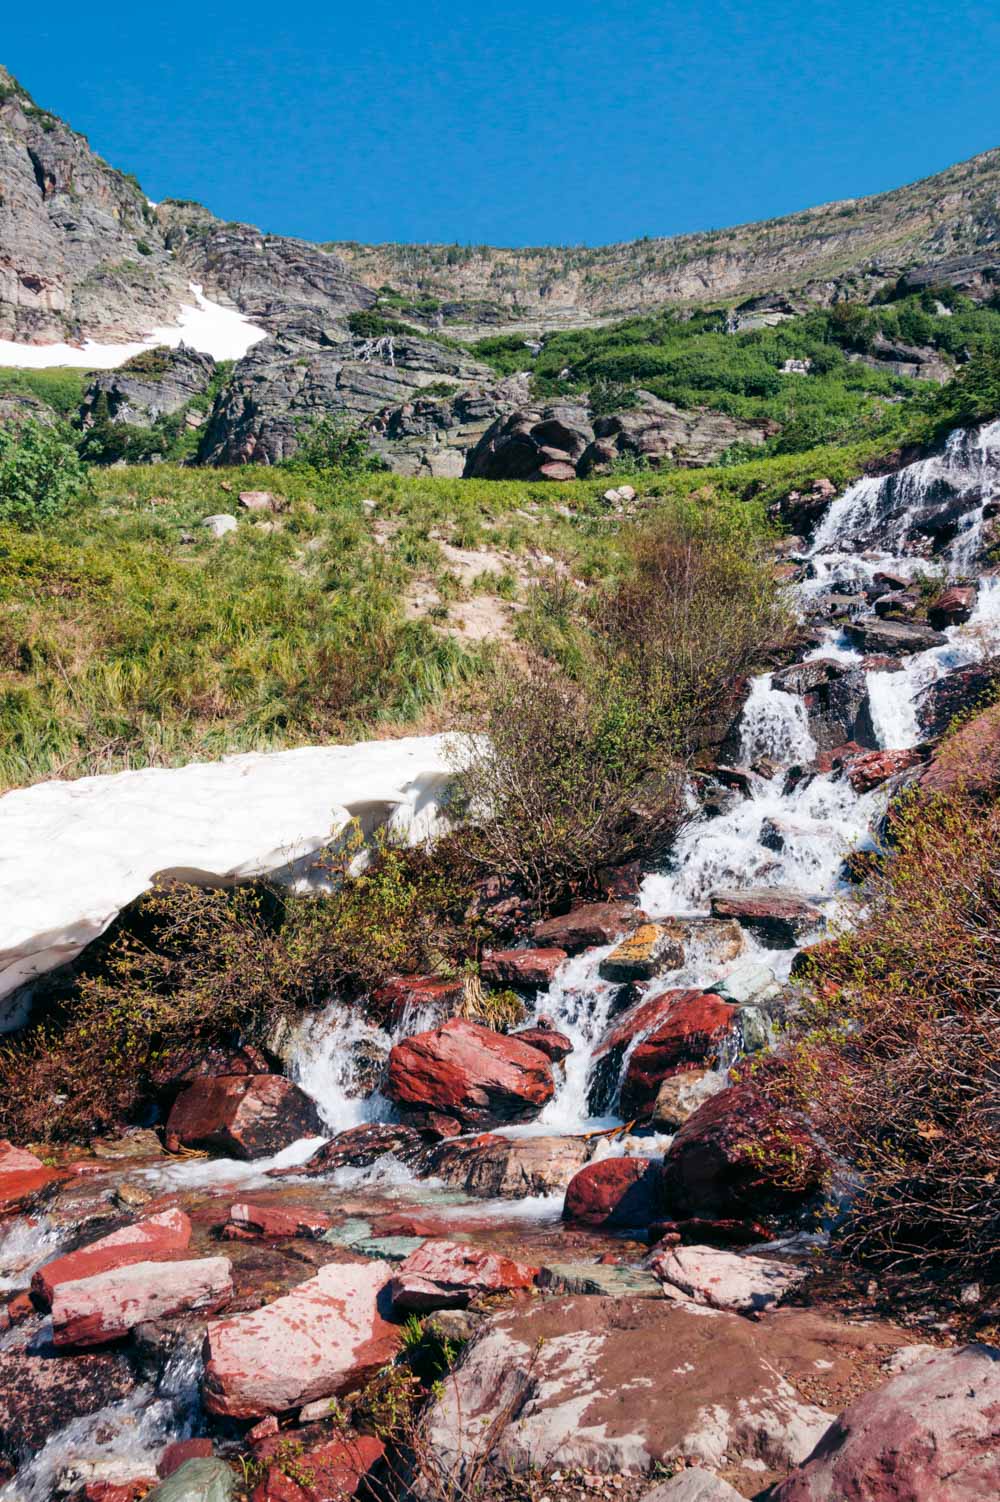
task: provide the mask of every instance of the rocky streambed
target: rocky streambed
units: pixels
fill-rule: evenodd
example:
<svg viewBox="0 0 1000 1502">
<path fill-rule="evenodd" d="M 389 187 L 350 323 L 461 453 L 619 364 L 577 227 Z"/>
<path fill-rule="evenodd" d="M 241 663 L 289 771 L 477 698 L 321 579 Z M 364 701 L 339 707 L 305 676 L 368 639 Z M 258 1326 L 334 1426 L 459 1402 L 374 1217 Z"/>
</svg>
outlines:
<svg viewBox="0 0 1000 1502">
<path fill-rule="evenodd" d="M 800 604 L 803 644 L 796 663 L 755 679 L 720 761 L 694 777 L 691 815 L 666 870 L 609 873 L 606 900 L 539 924 L 518 947 L 485 957 L 483 982 L 521 995 L 525 1019 L 505 1033 L 473 1020 L 461 983 L 399 976 L 363 1009 L 332 1005 L 283 1038 L 277 1060 L 249 1048 L 191 1069 L 163 1122 L 46 1163 L 20 1148 L 0 1150 L 0 1453 L 7 1478 L 0 1498 L 196 1498 L 319 1499 L 367 1492 L 426 1495 L 618 1493 L 678 1502 L 755 1496 L 802 1502 L 834 1496 L 960 1502 L 1000 1493 L 1000 1357 L 988 1346 L 957 1347 L 936 1318 L 917 1332 L 886 1316 L 876 1288 L 837 1295 L 824 1268 L 823 1154 L 803 1123 L 779 1113 L 733 1065 L 772 1048 L 806 949 L 848 913 L 847 892 L 893 793 L 911 781 L 947 788 L 959 774 L 992 788 L 1000 778 L 994 712 L 971 715 L 958 758 L 936 754 L 941 728 L 983 696 L 1000 636 L 1000 586 L 986 563 L 1000 501 L 1000 423 L 953 435 L 942 453 L 890 476 L 790 503 L 803 535 L 786 540 L 782 569 Z M 431 1320 L 458 1363 L 440 1373 L 403 1440 L 374 1396 L 400 1375 L 418 1385 L 427 1342 L 412 1316 Z M 769 1170 L 753 1147 L 780 1131 L 799 1153 L 796 1186 Z"/>
</svg>

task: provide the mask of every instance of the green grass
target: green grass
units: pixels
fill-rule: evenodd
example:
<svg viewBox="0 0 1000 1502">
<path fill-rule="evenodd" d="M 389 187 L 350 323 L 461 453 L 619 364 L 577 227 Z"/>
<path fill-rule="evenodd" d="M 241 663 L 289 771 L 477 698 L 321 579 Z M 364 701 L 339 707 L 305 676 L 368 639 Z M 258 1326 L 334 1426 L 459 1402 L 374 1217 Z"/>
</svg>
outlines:
<svg viewBox="0 0 1000 1502">
<path fill-rule="evenodd" d="M 0 366 L 0 396 L 9 394 L 36 397 L 61 417 L 68 418 L 75 415 L 81 403 L 84 390 L 89 381 L 89 372 L 71 367 L 58 367 L 36 370 Z"/>
</svg>

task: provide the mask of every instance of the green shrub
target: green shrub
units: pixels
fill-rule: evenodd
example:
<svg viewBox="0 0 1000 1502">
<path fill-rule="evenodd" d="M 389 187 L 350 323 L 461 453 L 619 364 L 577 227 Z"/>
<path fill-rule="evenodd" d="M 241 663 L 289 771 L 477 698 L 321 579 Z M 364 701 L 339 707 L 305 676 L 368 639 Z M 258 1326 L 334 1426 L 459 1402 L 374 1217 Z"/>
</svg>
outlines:
<svg viewBox="0 0 1000 1502">
<path fill-rule="evenodd" d="M 74 448 L 61 431 L 29 420 L 16 430 L 0 428 L 0 524 L 6 523 L 25 529 L 39 527 L 59 517 L 81 498 L 86 485 L 85 473 Z"/>
<path fill-rule="evenodd" d="M 344 477 L 367 473 L 375 473 L 385 470 L 386 464 L 371 451 L 368 435 L 364 428 L 336 415 L 328 415 L 303 430 L 294 458 L 288 462 L 295 466 L 307 466 L 321 472 L 334 472 Z"/>
</svg>

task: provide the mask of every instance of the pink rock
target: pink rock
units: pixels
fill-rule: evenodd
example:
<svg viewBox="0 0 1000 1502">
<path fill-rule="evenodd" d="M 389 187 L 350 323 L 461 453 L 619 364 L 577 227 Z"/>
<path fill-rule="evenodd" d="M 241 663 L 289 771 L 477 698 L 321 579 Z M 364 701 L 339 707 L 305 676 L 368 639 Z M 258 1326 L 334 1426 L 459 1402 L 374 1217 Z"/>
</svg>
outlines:
<svg viewBox="0 0 1000 1502">
<path fill-rule="evenodd" d="M 321 1236 L 334 1225 L 334 1218 L 322 1212 L 298 1207 L 287 1208 L 258 1205 L 242 1202 L 232 1205 L 229 1214 L 229 1221 L 223 1232 L 224 1237 L 236 1232 L 236 1240 L 246 1236 L 274 1238 L 313 1238 Z"/>
<path fill-rule="evenodd" d="M 485 1292 L 502 1292 L 528 1288 L 533 1285 L 538 1269 L 475 1246 L 441 1240 L 430 1241 L 406 1258 L 390 1282 L 393 1313 L 466 1307 L 474 1295 Z"/>
<path fill-rule="evenodd" d="M 709 1246 L 678 1246 L 668 1248 L 654 1256 L 649 1265 L 655 1276 L 666 1285 L 666 1289 L 695 1303 L 721 1309 L 744 1312 L 761 1311 L 771 1306 L 807 1275 L 805 1269 L 788 1263 L 748 1255 L 744 1256 Z"/>
<path fill-rule="evenodd" d="M 54 1171 L 46 1167 L 34 1154 L 14 1146 L 8 1141 L 0 1139 L 0 1215 L 17 1212 L 40 1189 L 58 1177 Z"/>
<path fill-rule="evenodd" d="M 845 757 L 843 763 L 850 784 L 858 793 L 866 793 L 898 773 L 918 765 L 923 759 L 918 751 L 910 749 L 873 751 Z"/>
<path fill-rule="evenodd" d="M 210 1438 L 191 1438 L 175 1441 L 167 1446 L 161 1455 L 157 1465 L 157 1474 L 162 1479 L 166 1479 L 183 1464 L 190 1459 L 210 1458 L 213 1454 L 213 1444 Z"/>
<path fill-rule="evenodd" d="M 384 1445 L 375 1435 L 343 1434 L 304 1448 L 294 1468 L 281 1464 L 280 1447 L 285 1436 L 256 1449 L 255 1458 L 266 1461 L 270 1450 L 278 1451 L 278 1463 L 270 1467 L 264 1479 L 253 1491 L 251 1502 L 345 1502 L 357 1493 L 366 1475 L 385 1453 Z"/>
<path fill-rule="evenodd" d="M 976 602 L 976 589 L 971 586 L 954 585 L 944 590 L 928 607 L 928 620 L 931 626 L 938 630 L 967 622 L 971 618 Z"/>
<path fill-rule="evenodd" d="M 452 1015 L 463 994 L 464 984 L 463 979 L 442 980 L 438 975 L 421 976 L 397 976 L 391 978 L 373 994 L 372 1001 L 378 1012 L 387 1014 L 390 1021 L 397 1024 L 401 1022 L 408 1009 L 444 1019 Z"/>
<path fill-rule="evenodd" d="M 574 1176 L 567 1187 L 563 1213 L 563 1219 L 593 1226 L 617 1226 L 638 1227 L 648 1224 L 652 1213 L 651 1187 L 653 1179 L 650 1160 L 642 1158 L 617 1157 L 604 1159 L 587 1164 Z"/>
<path fill-rule="evenodd" d="M 484 958 L 479 969 L 483 978 L 499 985 L 521 987 L 548 987 L 559 967 L 567 957 L 567 951 L 558 947 L 532 948 L 490 952 Z"/>
<path fill-rule="evenodd" d="M 166 1127 L 167 1146 L 172 1150 L 182 1147 L 210 1147 L 241 1159 L 250 1159 L 275 1153 L 304 1137 L 322 1134 L 322 1125 L 314 1104 L 296 1084 L 280 1075 L 258 1074 L 197 1079 L 180 1093 L 171 1110 Z"/>
<path fill-rule="evenodd" d="M 550 1061 L 540 1050 L 475 1023 L 454 1019 L 439 1028 L 413 1036 L 394 1046 L 389 1057 L 387 1093 L 397 1103 L 404 1118 L 418 1126 L 433 1123 L 439 1132 L 444 1118 L 471 1129 L 531 1119 L 555 1092 Z"/>
<path fill-rule="evenodd" d="M 51 1305 L 56 1287 L 61 1283 L 73 1282 L 138 1262 L 148 1262 L 186 1250 L 190 1242 L 192 1228 L 189 1218 L 180 1209 L 171 1209 L 123 1228 L 75 1251 L 53 1260 L 34 1273 L 31 1284 L 32 1291 L 47 1304 Z"/>
<path fill-rule="evenodd" d="M 995 1348 L 975 1344 L 958 1351 L 937 1351 L 917 1358 L 889 1382 L 857 1400 L 834 1423 L 803 1464 L 776 1489 L 775 1502 L 936 1502 L 981 1502 L 1000 1496 L 1000 1359 Z"/>
<path fill-rule="evenodd" d="M 569 1037 L 553 1029 L 539 1026 L 519 1030 L 510 1036 L 544 1053 L 554 1063 L 562 1062 L 574 1049 Z"/>
<path fill-rule="evenodd" d="M 220 1257 L 172 1262 L 139 1262 L 74 1281 L 55 1285 L 52 1303 L 53 1340 L 56 1346 L 89 1347 L 117 1339 L 143 1321 L 195 1311 L 215 1312 L 232 1297 L 231 1267 L 227 1258 Z"/>
<path fill-rule="evenodd" d="M 204 1392 L 206 1407 L 213 1413 L 240 1418 L 259 1418 L 269 1413 L 279 1414 L 319 1398 L 333 1396 L 360 1384 L 395 1355 L 400 1339 L 398 1329 L 384 1321 L 378 1310 L 378 1300 L 392 1273 L 389 1264 L 378 1261 L 327 1264 L 314 1277 L 264 1308 L 210 1324 L 206 1337 Z"/>
<path fill-rule="evenodd" d="M 534 937 L 542 945 L 560 947 L 570 954 L 575 954 L 589 947 L 608 943 L 646 920 L 646 915 L 633 904 L 625 901 L 583 905 L 564 915 L 540 922 L 533 930 Z"/>
</svg>

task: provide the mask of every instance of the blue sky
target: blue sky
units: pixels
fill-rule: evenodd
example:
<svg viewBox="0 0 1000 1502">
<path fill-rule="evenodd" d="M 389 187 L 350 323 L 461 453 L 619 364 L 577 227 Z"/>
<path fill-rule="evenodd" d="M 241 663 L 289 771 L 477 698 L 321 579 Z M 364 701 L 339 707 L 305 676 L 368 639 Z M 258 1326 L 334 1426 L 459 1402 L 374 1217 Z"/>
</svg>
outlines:
<svg viewBox="0 0 1000 1502">
<path fill-rule="evenodd" d="M 1000 143 L 1000 6 L 955 0 L 822 4 L 807 0 L 651 4 L 646 0 L 509 0 L 501 5 L 373 0 L 347 5 L 245 0 L 239 5 L 173 0 L 168 6 L 97 8 L 56 0 L 37 12 L 21 5 L 2 22 L 0 57 L 41 103 L 66 117 L 112 163 L 139 176 L 150 197 L 196 197 L 222 216 L 313 239 L 430 240 L 504 244 L 587 243 L 716 227 L 897 186 Z"/>
</svg>

